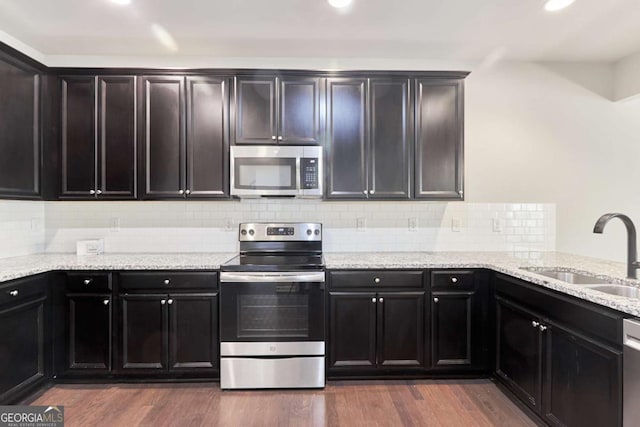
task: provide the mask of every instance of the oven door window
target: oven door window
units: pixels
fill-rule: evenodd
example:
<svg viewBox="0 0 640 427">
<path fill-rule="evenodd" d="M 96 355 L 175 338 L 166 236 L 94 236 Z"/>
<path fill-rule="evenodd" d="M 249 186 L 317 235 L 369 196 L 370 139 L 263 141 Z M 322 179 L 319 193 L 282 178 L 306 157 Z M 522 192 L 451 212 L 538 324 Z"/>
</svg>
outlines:
<svg viewBox="0 0 640 427">
<path fill-rule="evenodd" d="M 235 158 L 235 168 L 234 172 L 235 186 L 238 189 L 269 190 L 295 190 L 297 187 L 296 177 L 297 163 L 297 158 Z"/>
<path fill-rule="evenodd" d="M 324 341 L 324 292 L 320 283 L 223 283 L 221 289 L 221 341 Z"/>
</svg>

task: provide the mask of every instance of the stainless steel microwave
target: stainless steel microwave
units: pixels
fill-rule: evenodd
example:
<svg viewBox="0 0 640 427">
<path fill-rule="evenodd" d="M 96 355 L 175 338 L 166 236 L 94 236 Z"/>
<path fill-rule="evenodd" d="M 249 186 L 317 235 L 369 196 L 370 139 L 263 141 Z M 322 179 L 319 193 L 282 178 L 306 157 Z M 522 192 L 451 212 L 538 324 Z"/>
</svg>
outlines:
<svg viewBox="0 0 640 427">
<path fill-rule="evenodd" d="M 321 146 L 231 146 L 230 179 L 231 195 L 248 198 L 278 196 L 287 196 L 311 198 L 321 198 L 323 194 L 323 151 Z"/>
</svg>

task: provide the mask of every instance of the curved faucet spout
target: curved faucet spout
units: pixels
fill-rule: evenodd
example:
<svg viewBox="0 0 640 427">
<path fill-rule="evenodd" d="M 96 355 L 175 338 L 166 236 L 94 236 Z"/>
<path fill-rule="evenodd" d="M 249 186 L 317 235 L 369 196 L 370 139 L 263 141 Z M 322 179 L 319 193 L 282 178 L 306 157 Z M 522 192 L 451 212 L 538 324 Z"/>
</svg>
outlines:
<svg viewBox="0 0 640 427">
<path fill-rule="evenodd" d="M 640 267 L 640 264 L 637 260 L 637 245 L 636 228 L 632 220 L 626 215 L 619 213 L 609 213 L 604 215 L 599 218 L 594 226 L 593 232 L 595 233 L 602 234 L 605 226 L 612 218 L 619 218 L 624 223 L 627 231 L 627 244 L 628 248 L 627 253 L 627 278 L 637 279 L 637 271 Z"/>
</svg>

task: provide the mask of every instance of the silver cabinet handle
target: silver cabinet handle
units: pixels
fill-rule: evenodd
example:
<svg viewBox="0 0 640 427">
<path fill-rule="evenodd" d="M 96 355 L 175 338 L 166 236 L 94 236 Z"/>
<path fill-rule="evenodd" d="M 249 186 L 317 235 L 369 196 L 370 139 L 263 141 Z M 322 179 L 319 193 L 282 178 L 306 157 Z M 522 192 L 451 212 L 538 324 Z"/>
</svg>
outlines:
<svg viewBox="0 0 640 427">
<path fill-rule="evenodd" d="M 543 331 L 547 330 L 547 326 L 545 326 L 541 324 L 540 326 L 539 324 L 539 329 L 541 332 L 545 332 Z"/>
<path fill-rule="evenodd" d="M 95 190 L 90 190 L 89 193 L 90 195 L 94 195 L 95 194 Z"/>
<path fill-rule="evenodd" d="M 457 283 L 458 281 L 459 280 L 455 277 L 452 277 L 451 280 L 452 283 Z"/>
<path fill-rule="evenodd" d="M 103 299 L 103 303 L 105 306 L 109 304 L 110 300 L 109 302 L 109 299 L 105 299 L 104 301 Z"/>
<path fill-rule="evenodd" d="M 372 298 L 371 302 L 372 300 L 372 303 L 376 303 L 376 298 Z"/>
<path fill-rule="evenodd" d="M 434 303 L 438 303 L 439 301 L 439 297 L 438 299 L 437 297 L 433 299 Z"/>
<path fill-rule="evenodd" d="M 184 194 L 184 190 L 180 189 L 179 192 L 179 194 L 182 194 L 180 195 Z"/>
<path fill-rule="evenodd" d="M 540 323 L 536 321 L 532 321 L 532 327 L 536 328 L 537 327 L 541 324 Z"/>
<path fill-rule="evenodd" d="M 275 135 L 274 135 L 270 138 L 275 141 L 277 139 Z"/>
<path fill-rule="evenodd" d="M 170 283 L 170 279 L 165 279 L 164 282 L 165 285 L 169 285 Z"/>
<path fill-rule="evenodd" d="M 188 189 L 184 192 L 188 195 L 191 194 L 191 190 Z"/>
<path fill-rule="evenodd" d="M 96 194 L 100 195 L 101 193 L 102 195 L 102 190 L 96 190 Z"/>
<path fill-rule="evenodd" d="M 165 305 L 166 301 L 167 300 L 163 299 L 160 301 L 162 305 Z"/>
<path fill-rule="evenodd" d="M 173 304 L 174 300 L 172 299 L 170 299 L 166 302 L 170 305 Z"/>
<path fill-rule="evenodd" d="M 278 136 L 278 140 L 281 141 L 283 140 L 283 137 L 282 136 Z"/>
<path fill-rule="evenodd" d="M 14 297 L 18 296 L 19 292 L 18 290 L 13 290 L 8 293 L 13 297 Z"/>
<path fill-rule="evenodd" d="M 374 280 L 375 283 L 378 284 L 381 282 L 381 279 L 377 277 L 375 277 Z"/>
<path fill-rule="evenodd" d="M 90 285 L 92 283 L 92 279 L 85 279 L 83 283 L 86 285 Z"/>
<path fill-rule="evenodd" d="M 369 191 L 365 190 L 362 192 L 366 195 L 369 193 L 367 192 Z"/>
<path fill-rule="evenodd" d="M 384 302 L 384 298 L 379 298 L 379 302 L 382 303 Z"/>
<path fill-rule="evenodd" d="M 371 195 L 375 194 L 375 190 L 370 190 L 369 193 Z"/>
</svg>

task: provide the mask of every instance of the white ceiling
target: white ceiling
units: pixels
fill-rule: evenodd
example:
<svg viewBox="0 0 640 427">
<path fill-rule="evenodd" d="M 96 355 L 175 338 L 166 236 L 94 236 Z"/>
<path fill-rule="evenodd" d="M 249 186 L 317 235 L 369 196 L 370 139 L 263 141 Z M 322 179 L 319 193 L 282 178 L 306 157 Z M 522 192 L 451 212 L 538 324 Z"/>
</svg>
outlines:
<svg viewBox="0 0 640 427">
<path fill-rule="evenodd" d="M 612 62 L 640 51 L 640 2 L 636 0 L 577 0 L 567 9 L 554 13 L 544 12 L 542 0 L 355 0 L 349 11 L 342 13 L 329 6 L 326 0 L 134 0 L 129 6 L 117 6 L 109 0 L 0 0 L 0 30 L 46 56 L 65 55 L 161 56 L 296 57 L 427 58 L 446 58 L 472 60 L 493 59 L 514 59 L 540 61 L 597 61 Z"/>
</svg>

